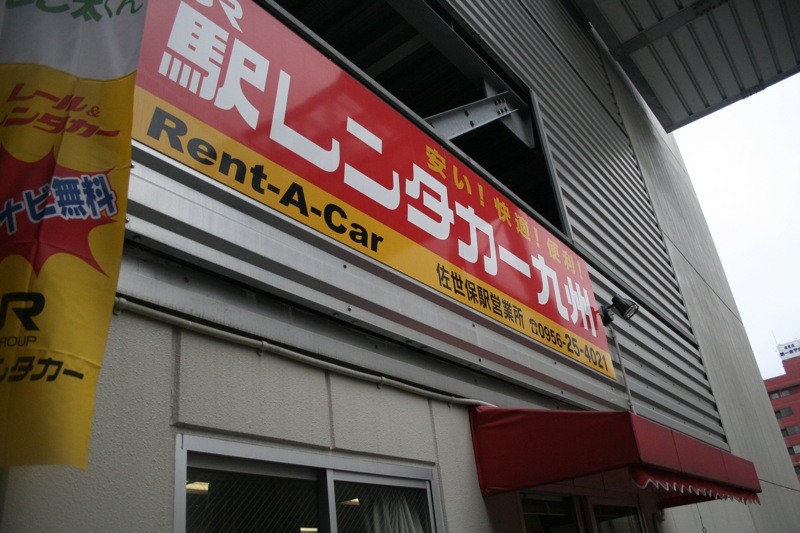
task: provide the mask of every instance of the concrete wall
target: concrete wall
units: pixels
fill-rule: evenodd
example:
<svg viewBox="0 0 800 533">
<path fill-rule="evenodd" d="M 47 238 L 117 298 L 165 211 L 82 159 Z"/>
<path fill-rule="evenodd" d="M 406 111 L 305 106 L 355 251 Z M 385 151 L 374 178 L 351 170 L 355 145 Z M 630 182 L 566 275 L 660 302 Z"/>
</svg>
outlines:
<svg viewBox="0 0 800 533">
<path fill-rule="evenodd" d="M 175 438 L 171 427 L 172 411 L 171 391 L 174 378 L 173 335 L 170 327 L 131 315 L 123 315 L 112 320 L 104 363 L 97 387 L 88 471 L 58 466 L 13 467 L 9 469 L 0 529 L 4 533 L 39 532 L 76 532 L 124 531 L 141 532 L 170 531 L 172 526 Z"/>
<path fill-rule="evenodd" d="M 800 523 L 799 487 L 783 442 L 740 316 L 688 174 L 675 144 L 649 113 L 643 113 L 641 104 L 609 66 L 614 90 L 664 233 L 692 323 L 731 451 L 754 462 L 762 485 L 762 505 L 744 506 L 727 502 L 681 507 L 669 512 L 664 531 L 678 532 L 691 530 L 704 524 L 709 531 L 776 532 L 795 531 Z"/>
<path fill-rule="evenodd" d="M 178 421 L 182 424 L 207 427 L 217 431 L 267 439 L 272 442 L 309 449 L 316 447 L 336 453 L 404 464 L 435 466 L 438 474 L 445 527 L 447 531 L 480 532 L 491 531 L 487 511 L 478 486 L 467 408 L 448 404 L 316 369 L 273 355 L 258 356 L 255 351 L 185 332 L 180 335 L 180 376 Z"/>
<path fill-rule="evenodd" d="M 8 468 L 0 519 L 0 532 L 170 531 L 173 526 L 176 438 L 178 432 L 296 450 L 320 452 L 393 464 L 435 468 L 446 531 L 491 532 L 488 511 L 478 486 L 467 407 L 449 404 L 317 369 L 273 355 L 175 328 L 129 312 L 114 317 L 98 386 L 88 471 L 56 466 Z"/>
</svg>

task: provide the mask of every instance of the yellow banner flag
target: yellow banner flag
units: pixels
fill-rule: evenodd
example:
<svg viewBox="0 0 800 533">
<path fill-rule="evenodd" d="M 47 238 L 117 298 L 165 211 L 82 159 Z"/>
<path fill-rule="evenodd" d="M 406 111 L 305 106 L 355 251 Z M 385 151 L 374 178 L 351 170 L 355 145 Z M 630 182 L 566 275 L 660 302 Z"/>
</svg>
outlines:
<svg viewBox="0 0 800 533">
<path fill-rule="evenodd" d="M 134 77 L 145 13 L 145 0 L 15 1 L 0 6 L 0 466 L 35 464 L 64 464 L 86 469 L 96 386 L 104 352 L 121 260 L 131 154 L 131 132 Z"/>
</svg>

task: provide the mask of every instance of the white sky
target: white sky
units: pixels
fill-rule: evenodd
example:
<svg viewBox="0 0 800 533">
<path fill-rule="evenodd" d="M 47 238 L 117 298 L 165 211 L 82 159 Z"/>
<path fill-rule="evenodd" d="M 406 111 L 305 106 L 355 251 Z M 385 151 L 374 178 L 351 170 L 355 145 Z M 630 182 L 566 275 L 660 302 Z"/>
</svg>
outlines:
<svg viewBox="0 0 800 533">
<path fill-rule="evenodd" d="M 775 346 L 800 338 L 800 76 L 796 75 L 752 96 L 677 130 L 675 135 L 716 244 L 762 375 L 766 379 L 784 372 Z"/>
</svg>

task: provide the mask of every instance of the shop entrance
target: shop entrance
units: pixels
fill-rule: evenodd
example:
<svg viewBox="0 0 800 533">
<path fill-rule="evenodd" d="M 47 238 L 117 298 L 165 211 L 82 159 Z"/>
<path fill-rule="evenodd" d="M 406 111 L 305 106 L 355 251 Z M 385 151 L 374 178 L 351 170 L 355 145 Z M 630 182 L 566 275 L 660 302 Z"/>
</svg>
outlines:
<svg viewBox="0 0 800 533">
<path fill-rule="evenodd" d="M 591 498 L 559 495 L 522 493 L 522 508 L 525 533 L 646 533 L 638 506 L 630 503 L 614 503 L 595 501 Z"/>
</svg>

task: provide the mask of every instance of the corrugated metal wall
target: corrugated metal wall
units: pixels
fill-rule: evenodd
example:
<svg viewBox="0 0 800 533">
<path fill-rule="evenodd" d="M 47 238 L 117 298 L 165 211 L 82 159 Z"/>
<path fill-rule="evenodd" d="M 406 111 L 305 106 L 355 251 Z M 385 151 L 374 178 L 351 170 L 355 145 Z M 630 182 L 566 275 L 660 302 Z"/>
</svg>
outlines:
<svg viewBox="0 0 800 533">
<path fill-rule="evenodd" d="M 539 105 L 539 117 L 550 152 L 556 181 L 567 213 L 567 231 L 578 249 L 600 269 L 593 276 L 598 297 L 608 303 L 612 294 L 620 291 L 638 300 L 645 309 L 630 323 L 616 321 L 637 412 L 709 440 L 725 438 L 668 253 L 637 160 L 621 119 L 600 54 L 586 28 L 582 28 L 561 2 L 542 0 L 499 0 L 492 3 L 450 0 L 451 9 L 487 44 L 491 51 L 534 91 Z"/>
<path fill-rule="evenodd" d="M 624 125 L 602 59 L 591 38 L 560 2 L 526 4 L 519 0 L 499 0 L 488 5 L 455 0 L 452 9 L 535 94 L 540 119 L 568 220 L 567 234 L 591 264 L 597 299 L 608 304 L 612 294 L 622 293 L 638 300 L 644 307 L 634 321 L 615 321 L 637 412 L 711 443 L 726 446 L 715 403 L 650 198 Z M 383 266 L 343 250 L 339 246 L 248 202 L 193 172 L 179 171 L 166 159 L 139 147 L 131 190 L 128 231 L 134 241 L 258 289 L 333 316 L 462 366 L 476 369 L 509 384 L 587 409 L 622 408 L 625 403 L 623 386 L 480 317 L 466 317 L 464 310 L 443 299 L 429 299 L 420 288 L 388 273 Z M 412 382 L 424 382 L 434 368 L 407 378 Z M 193 197 L 192 205 L 176 210 L 176 204 Z M 364 365 L 378 364 L 365 357 Z"/>
</svg>

